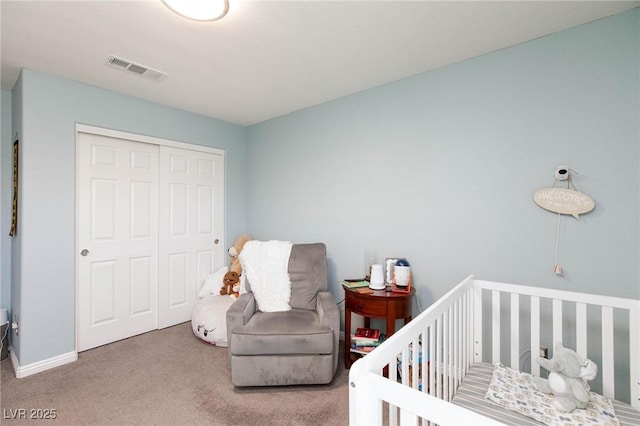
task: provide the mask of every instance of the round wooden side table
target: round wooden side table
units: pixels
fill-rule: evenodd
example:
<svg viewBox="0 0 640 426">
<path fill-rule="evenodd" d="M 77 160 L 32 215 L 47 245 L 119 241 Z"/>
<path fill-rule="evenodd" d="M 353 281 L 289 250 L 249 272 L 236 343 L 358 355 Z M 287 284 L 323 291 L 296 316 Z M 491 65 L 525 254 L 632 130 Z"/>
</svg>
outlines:
<svg viewBox="0 0 640 426">
<path fill-rule="evenodd" d="M 365 322 L 364 327 L 370 328 L 370 318 L 381 318 L 386 319 L 386 329 L 385 334 L 390 337 L 395 331 L 395 321 L 403 318 L 406 325 L 412 318 L 412 299 L 416 289 L 411 288 L 410 292 L 405 293 L 395 292 L 390 292 L 383 290 L 371 290 L 365 287 L 363 288 L 344 288 L 345 294 L 345 368 L 350 368 L 351 364 L 360 356 L 351 352 L 351 314 L 355 313 L 363 316 Z"/>
</svg>

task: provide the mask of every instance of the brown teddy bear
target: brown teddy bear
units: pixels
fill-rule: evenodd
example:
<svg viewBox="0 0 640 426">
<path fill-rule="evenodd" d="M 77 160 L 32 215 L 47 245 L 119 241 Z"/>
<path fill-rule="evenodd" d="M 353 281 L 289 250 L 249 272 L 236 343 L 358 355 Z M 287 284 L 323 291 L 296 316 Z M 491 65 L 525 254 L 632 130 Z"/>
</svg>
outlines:
<svg viewBox="0 0 640 426">
<path fill-rule="evenodd" d="M 240 261 L 238 257 L 243 247 L 246 242 L 252 240 L 251 236 L 244 234 L 239 236 L 233 246 L 228 249 L 228 253 L 231 259 L 232 265 L 231 263 L 230 271 L 236 272 L 239 276 L 242 275 L 242 267 Z"/>
<path fill-rule="evenodd" d="M 220 291 L 220 295 L 228 295 L 232 298 L 236 299 L 235 298 L 239 297 L 239 282 L 240 278 L 238 274 L 234 271 L 229 271 L 224 275 L 223 280 L 223 285 Z"/>
<path fill-rule="evenodd" d="M 231 261 L 231 266 L 223 279 L 223 285 L 220 291 L 221 295 L 229 294 L 234 299 L 239 296 L 240 282 L 240 277 L 242 274 L 242 268 L 238 257 L 245 243 L 253 238 L 248 235 L 244 234 L 238 237 L 235 243 L 228 251 Z"/>
</svg>

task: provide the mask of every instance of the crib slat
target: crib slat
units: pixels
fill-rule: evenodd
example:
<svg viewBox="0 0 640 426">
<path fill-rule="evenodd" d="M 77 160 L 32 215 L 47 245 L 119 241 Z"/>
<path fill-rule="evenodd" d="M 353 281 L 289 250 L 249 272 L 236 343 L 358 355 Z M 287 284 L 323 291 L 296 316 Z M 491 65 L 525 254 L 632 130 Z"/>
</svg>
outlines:
<svg viewBox="0 0 640 426">
<path fill-rule="evenodd" d="M 400 425 L 403 426 L 414 426 L 417 424 L 418 418 L 415 414 L 409 412 L 404 410 L 400 410 Z"/>
<path fill-rule="evenodd" d="M 409 359 L 409 347 L 404 347 L 399 355 L 400 357 L 400 382 L 404 385 L 409 386 L 410 381 L 409 372 L 412 369 L 408 368 L 410 364 Z M 398 414 L 402 409 L 395 405 L 389 403 L 387 411 L 388 411 L 389 426 L 397 426 Z M 389 366 L 389 374 L 390 378 L 394 376 L 396 377 L 393 381 L 397 381 L 397 374 L 398 367 L 390 363 Z"/>
<path fill-rule="evenodd" d="M 450 362 L 449 375 L 451 377 L 450 384 L 449 400 L 451 400 L 454 394 L 457 387 L 455 380 L 455 373 L 457 370 L 457 346 L 458 340 L 457 319 L 456 315 L 457 311 L 455 304 L 451 311 L 451 326 L 452 350 L 450 358 Z"/>
<path fill-rule="evenodd" d="M 558 299 L 553 299 L 553 315 L 552 313 L 553 323 L 552 327 L 553 333 L 553 339 L 552 343 L 554 346 L 556 342 L 563 342 L 563 327 L 562 322 L 563 318 L 562 307 L 562 301 Z"/>
<path fill-rule="evenodd" d="M 587 357 L 587 331 L 586 308 L 586 304 L 582 303 L 576 303 L 576 352 L 582 356 Z"/>
<path fill-rule="evenodd" d="M 492 292 L 492 363 L 500 362 L 500 292 L 494 289 Z"/>
<path fill-rule="evenodd" d="M 467 292 L 464 296 L 464 338 L 465 346 L 467 346 L 467 350 L 463 352 L 463 357 L 462 362 L 464 366 L 464 374 L 467 374 L 467 368 L 473 360 L 473 330 L 472 325 L 473 317 L 472 300 L 473 293 Z"/>
<path fill-rule="evenodd" d="M 453 347 L 452 370 L 452 375 L 453 379 L 452 390 L 457 389 L 458 385 L 458 373 L 460 366 L 459 362 L 460 358 L 459 354 L 460 346 L 460 320 L 459 322 L 460 314 L 459 306 L 462 301 L 457 301 L 453 307 L 453 321 L 452 325 L 453 333 Z M 453 396 L 453 392 L 452 392 L 449 399 Z"/>
<path fill-rule="evenodd" d="M 402 409 L 397 406 L 390 404 L 388 406 L 388 410 L 389 426 L 397 426 L 398 412 L 402 413 Z"/>
<path fill-rule="evenodd" d="M 482 309 L 482 288 L 479 286 L 474 286 L 473 290 L 474 292 L 473 298 L 474 320 L 473 324 L 474 362 L 482 362 L 483 351 L 482 340 L 483 342 Z"/>
<path fill-rule="evenodd" d="M 401 380 L 403 384 L 408 386 L 410 381 L 408 371 L 409 373 L 409 356 L 408 351 L 409 349 L 405 347 L 402 352 L 401 355 L 401 370 L 400 374 L 401 376 Z"/>
<path fill-rule="evenodd" d="M 471 293 L 467 292 L 464 296 L 463 303 L 464 308 L 463 311 L 463 322 L 464 326 L 463 333 L 463 338 L 464 344 L 467 349 L 463 351 L 463 360 L 462 360 L 464 368 L 463 375 L 466 375 L 468 365 L 470 365 L 473 358 L 473 353 L 469 351 L 473 351 L 472 333 L 471 322 L 473 313 L 471 309 Z"/>
<path fill-rule="evenodd" d="M 443 336 L 443 342 L 442 340 L 443 347 L 442 351 L 443 355 L 441 364 L 443 372 L 437 377 L 443 378 L 442 383 L 443 388 L 441 398 L 447 400 L 449 385 L 448 387 L 449 380 L 447 372 L 448 372 L 449 353 L 450 355 L 449 346 L 450 341 L 449 336 L 449 310 L 448 310 L 442 314 L 443 324 L 442 330 Z"/>
<path fill-rule="evenodd" d="M 531 322 L 530 320 L 531 334 L 530 346 L 531 354 L 531 375 L 540 376 L 540 366 L 535 361 L 539 352 L 540 342 L 540 299 L 536 296 L 531 296 Z"/>
<path fill-rule="evenodd" d="M 399 409 L 396 405 L 388 404 L 387 411 L 388 416 L 389 420 L 389 426 L 397 426 L 397 418 Z M 398 370 L 397 363 L 394 367 L 390 362 L 388 371 L 389 379 L 395 382 L 399 381 L 398 380 Z M 402 354 L 401 359 L 402 361 Z"/>
<path fill-rule="evenodd" d="M 519 295 L 516 293 L 511 293 L 511 303 L 510 307 L 511 319 L 511 330 L 510 337 L 511 345 L 510 349 L 511 359 L 511 368 L 514 369 L 519 370 L 519 338 L 520 334 L 519 327 Z"/>
<path fill-rule="evenodd" d="M 614 388 L 614 347 L 613 338 L 614 334 L 613 321 L 613 308 L 604 306 L 602 308 L 602 366 L 603 394 L 604 396 L 613 398 L 615 393 Z"/>
<path fill-rule="evenodd" d="M 427 392 L 428 386 L 428 378 L 429 354 L 427 350 L 428 346 L 428 337 L 426 329 L 422 334 L 421 339 L 421 357 L 422 363 L 421 367 L 422 369 L 420 377 L 420 380 L 422 392 Z"/>
<path fill-rule="evenodd" d="M 435 395 L 435 366 L 437 362 L 437 355 L 435 345 L 435 328 L 433 324 L 429 328 L 429 342 L 430 364 L 430 368 L 428 368 L 429 383 L 428 390 L 429 395 Z"/>
<path fill-rule="evenodd" d="M 443 388 L 442 381 L 444 360 L 445 360 L 444 354 L 446 349 L 444 345 L 444 322 L 442 314 L 438 321 L 438 328 L 437 343 L 438 347 L 437 351 L 438 355 L 438 359 L 436 371 L 436 394 L 439 399 L 443 399 Z"/>
<path fill-rule="evenodd" d="M 442 319 L 441 317 L 436 320 L 436 334 L 435 365 L 435 378 L 440 378 L 437 382 L 435 388 L 435 396 L 440 399 L 442 398 L 442 393 L 441 391 L 442 387 L 441 383 L 442 381 L 441 377 L 442 371 L 442 332 Z"/>
<path fill-rule="evenodd" d="M 419 342 L 417 338 L 412 341 L 411 366 L 411 381 L 413 389 L 419 389 L 420 358 L 419 346 Z"/>
<path fill-rule="evenodd" d="M 453 307 L 449 311 L 449 332 L 448 332 L 450 344 L 449 343 L 450 349 L 447 364 L 448 389 L 447 390 L 447 401 L 450 401 L 453 394 L 453 375 L 452 375 L 454 363 L 454 344 L 455 340 L 454 337 L 455 333 L 454 320 L 454 312 Z"/>
</svg>

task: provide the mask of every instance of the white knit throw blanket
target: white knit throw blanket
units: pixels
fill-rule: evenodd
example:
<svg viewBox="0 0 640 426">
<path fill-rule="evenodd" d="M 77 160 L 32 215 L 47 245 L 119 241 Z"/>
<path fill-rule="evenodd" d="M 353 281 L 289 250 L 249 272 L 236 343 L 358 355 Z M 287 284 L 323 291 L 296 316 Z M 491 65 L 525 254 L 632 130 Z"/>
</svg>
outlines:
<svg viewBox="0 0 640 426">
<path fill-rule="evenodd" d="M 246 276 L 259 308 L 263 312 L 277 312 L 290 310 L 291 284 L 288 272 L 288 264 L 291 251 L 292 243 L 283 241 L 263 241 L 251 240 L 244 245 L 239 256 L 243 272 Z"/>
</svg>

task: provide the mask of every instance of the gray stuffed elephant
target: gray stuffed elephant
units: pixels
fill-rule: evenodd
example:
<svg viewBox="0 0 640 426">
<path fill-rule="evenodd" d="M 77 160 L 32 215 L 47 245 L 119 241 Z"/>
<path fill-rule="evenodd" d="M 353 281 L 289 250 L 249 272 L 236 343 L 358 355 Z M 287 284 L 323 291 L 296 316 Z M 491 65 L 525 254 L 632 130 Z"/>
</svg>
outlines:
<svg viewBox="0 0 640 426">
<path fill-rule="evenodd" d="M 570 412 L 577 408 L 586 408 L 590 398 L 590 388 L 587 382 L 594 379 L 597 374 L 597 365 L 590 360 L 579 355 L 574 351 L 568 348 L 564 348 L 561 343 L 556 343 L 552 359 L 538 358 L 537 363 L 549 371 L 548 379 L 534 378 L 534 383 L 540 392 L 554 395 L 553 403 L 556 408 L 564 412 Z"/>
</svg>

